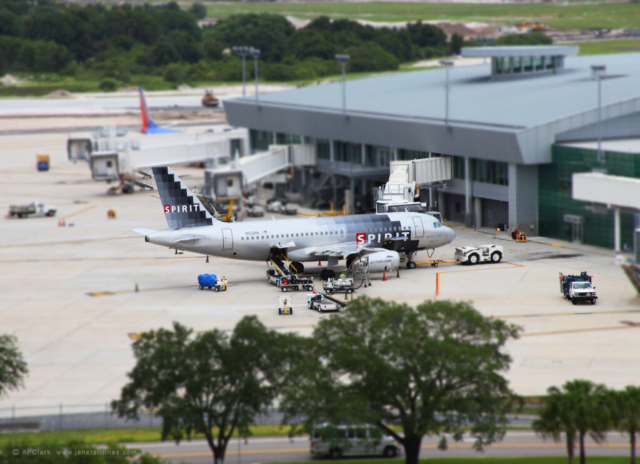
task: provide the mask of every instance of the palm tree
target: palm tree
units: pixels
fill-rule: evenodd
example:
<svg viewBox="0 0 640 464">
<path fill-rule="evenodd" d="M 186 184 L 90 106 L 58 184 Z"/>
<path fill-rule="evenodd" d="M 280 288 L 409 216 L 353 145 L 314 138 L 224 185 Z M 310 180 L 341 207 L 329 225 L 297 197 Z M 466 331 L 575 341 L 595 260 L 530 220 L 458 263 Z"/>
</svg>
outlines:
<svg viewBox="0 0 640 464">
<path fill-rule="evenodd" d="M 609 416 L 606 398 L 606 388 L 602 385 L 597 385 L 587 380 L 573 380 L 564 384 L 562 390 L 556 387 L 549 387 L 546 403 L 540 414 L 540 418 L 533 423 L 534 428 L 541 436 L 546 437 L 550 436 L 556 441 L 560 440 L 561 432 L 565 432 L 569 464 L 573 463 L 575 442 L 577 437 L 580 449 L 580 464 L 586 464 L 585 443 L 585 438 L 588 433 L 594 441 L 599 442 L 604 439 L 606 430 L 609 423 Z"/>
<path fill-rule="evenodd" d="M 610 406 L 612 413 L 613 422 L 618 430 L 623 431 L 628 433 L 630 438 L 631 454 L 630 464 L 636 464 L 636 434 L 640 428 L 640 387 L 636 386 L 627 386 L 624 391 L 610 392 Z"/>
</svg>

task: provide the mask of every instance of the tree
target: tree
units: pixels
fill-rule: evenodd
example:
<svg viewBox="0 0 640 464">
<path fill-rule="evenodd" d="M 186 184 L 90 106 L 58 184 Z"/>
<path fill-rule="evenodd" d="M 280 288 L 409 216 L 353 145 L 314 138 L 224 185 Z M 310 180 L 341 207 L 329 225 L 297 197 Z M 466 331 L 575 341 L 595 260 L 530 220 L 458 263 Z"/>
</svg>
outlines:
<svg viewBox="0 0 640 464">
<path fill-rule="evenodd" d="M 464 43 L 464 39 L 462 35 L 455 33 L 451 35 L 451 51 L 453 54 L 458 55 L 461 53 L 461 49 Z"/>
<path fill-rule="evenodd" d="M 196 2 L 191 5 L 190 12 L 196 19 L 203 19 L 205 18 L 207 14 L 207 10 L 205 6 L 201 3 L 200 2 Z"/>
<path fill-rule="evenodd" d="M 321 320 L 307 346 L 298 348 L 306 360 L 291 371 L 292 378 L 285 388 L 281 405 L 286 414 L 285 420 L 295 426 L 294 432 L 309 431 L 318 423 L 367 423 L 376 425 L 403 444 L 407 464 L 417 464 L 423 436 L 453 433 L 456 440 L 461 440 L 464 426 L 470 426 L 471 432 L 477 438 L 476 449 L 503 437 L 507 414 L 514 397 L 501 373 L 508 369 L 511 359 L 502 349 L 508 340 L 517 337 L 519 328 L 499 320 L 484 317 L 469 304 L 446 301 L 426 301 L 415 308 L 393 302 L 361 297 L 352 301 L 344 315 Z M 402 434 L 395 430 L 394 423 L 402 428 Z M 443 436 L 440 447 L 446 448 L 446 440 Z"/>
<path fill-rule="evenodd" d="M 548 396 L 540 413 L 540 418 L 534 421 L 533 428 L 543 437 L 551 437 L 556 441 L 560 440 L 561 432 L 565 432 L 569 464 L 573 464 L 575 441 L 578 440 L 580 449 L 580 464 L 586 464 L 586 458 L 584 440 L 588 433 L 598 443 L 604 438 L 604 433 L 609 422 L 606 401 L 606 388 L 602 385 L 597 385 L 587 380 L 574 380 L 565 383 L 563 387 L 564 391 L 555 386 L 548 388 Z"/>
<path fill-rule="evenodd" d="M 610 392 L 610 401 L 609 403 L 613 422 L 617 429 L 629 433 L 631 452 L 631 464 L 636 464 L 636 435 L 640 428 L 640 387 L 631 385 L 620 391 Z"/>
<path fill-rule="evenodd" d="M 162 439 L 172 438 L 178 441 L 196 432 L 204 434 L 216 464 L 223 463 L 228 442 L 235 431 L 246 437 L 255 417 L 271 404 L 278 391 L 278 380 L 290 347 L 295 346 L 295 336 L 279 334 L 268 330 L 254 317 L 246 317 L 238 323 L 230 336 L 217 329 L 196 334 L 178 323 L 174 323 L 173 330 L 162 329 L 145 333 L 132 346 L 137 363 L 129 374 L 130 382 L 123 387 L 120 399 L 112 402 L 112 408 L 122 417 L 137 419 L 140 408 L 154 409 L 163 419 Z"/>
<path fill-rule="evenodd" d="M 27 365 L 23 358 L 21 353 L 17 347 L 17 337 L 10 335 L 0 335 L 0 397 L 6 394 L 10 391 L 14 391 L 24 386 L 24 378 L 28 373 Z"/>
</svg>

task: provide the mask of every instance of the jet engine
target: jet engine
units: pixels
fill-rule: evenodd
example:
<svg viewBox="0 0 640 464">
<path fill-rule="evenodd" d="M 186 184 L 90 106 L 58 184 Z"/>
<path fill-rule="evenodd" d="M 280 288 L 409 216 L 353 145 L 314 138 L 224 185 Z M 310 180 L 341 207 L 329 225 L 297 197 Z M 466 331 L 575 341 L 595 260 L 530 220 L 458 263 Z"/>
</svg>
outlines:
<svg viewBox="0 0 640 464">
<path fill-rule="evenodd" d="M 369 263 L 369 273 L 383 272 L 387 272 L 398 269 L 400 261 L 399 253 L 390 250 L 388 251 L 382 251 L 366 255 L 363 259 L 368 259 Z"/>
</svg>

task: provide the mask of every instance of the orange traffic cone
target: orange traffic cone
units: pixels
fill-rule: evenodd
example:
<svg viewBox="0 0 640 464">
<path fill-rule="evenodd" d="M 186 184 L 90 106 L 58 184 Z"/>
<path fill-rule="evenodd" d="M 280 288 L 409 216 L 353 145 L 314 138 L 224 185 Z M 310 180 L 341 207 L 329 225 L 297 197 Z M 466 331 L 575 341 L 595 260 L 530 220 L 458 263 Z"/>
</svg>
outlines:
<svg viewBox="0 0 640 464">
<path fill-rule="evenodd" d="M 382 281 L 386 281 L 386 272 L 383 271 L 383 277 Z"/>
<path fill-rule="evenodd" d="M 321 266 L 321 261 L 319 261 L 318 264 L 318 266 Z"/>
</svg>

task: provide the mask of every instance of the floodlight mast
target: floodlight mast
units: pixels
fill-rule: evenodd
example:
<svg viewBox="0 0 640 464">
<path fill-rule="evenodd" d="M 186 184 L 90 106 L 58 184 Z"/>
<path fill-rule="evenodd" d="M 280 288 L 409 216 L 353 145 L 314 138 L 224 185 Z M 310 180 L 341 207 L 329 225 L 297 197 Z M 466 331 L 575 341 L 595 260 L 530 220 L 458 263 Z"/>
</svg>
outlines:
<svg viewBox="0 0 640 464">
<path fill-rule="evenodd" d="M 255 85 L 255 102 L 256 108 L 259 108 L 258 75 L 258 60 L 260 56 L 261 52 L 259 49 L 251 48 L 250 51 L 251 56 L 254 58 L 254 63 Z"/>
<path fill-rule="evenodd" d="M 350 56 L 345 54 L 336 54 L 335 59 L 341 64 L 342 68 L 342 95 L 343 117 L 346 121 L 347 118 L 346 113 L 346 66 L 350 60 Z"/>
<path fill-rule="evenodd" d="M 597 80 L 598 84 L 598 120 L 597 135 L 598 139 L 597 144 L 597 159 L 598 163 L 603 164 L 605 163 L 605 159 L 601 144 L 602 140 L 602 119 L 601 115 L 602 103 L 601 93 L 602 95 L 601 83 L 606 71 L 606 65 L 591 65 L 593 79 Z"/>
<path fill-rule="evenodd" d="M 445 88 L 446 92 L 445 101 L 445 126 L 447 131 L 450 130 L 449 121 L 449 93 L 450 89 L 449 78 L 449 73 L 450 69 L 454 66 L 454 62 L 450 60 L 440 60 L 439 62 L 441 66 L 445 68 L 446 72 L 446 79 Z"/>
<path fill-rule="evenodd" d="M 246 57 L 250 55 L 251 48 L 246 46 L 232 46 L 232 52 L 238 56 L 242 56 L 242 70 L 243 92 L 242 94 L 244 98 L 246 95 L 246 65 L 245 67 L 246 61 Z"/>
</svg>

